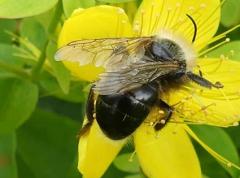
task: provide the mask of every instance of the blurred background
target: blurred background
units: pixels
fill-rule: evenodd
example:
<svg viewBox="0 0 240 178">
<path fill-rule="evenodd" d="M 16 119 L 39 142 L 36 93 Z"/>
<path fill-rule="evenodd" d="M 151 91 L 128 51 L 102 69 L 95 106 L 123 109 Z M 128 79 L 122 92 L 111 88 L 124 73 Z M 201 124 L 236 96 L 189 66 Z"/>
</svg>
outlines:
<svg viewBox="0 0 240 178">
<path fill-rule="evenodd" d="M 108 4 L 124 8 L 131 19 L 142 0 L 41 0 L 37 1 L 31 0 L 0 0 L 0 178 L 81 178 L 80 174 L 77 170 L 77 152 L 78 134 L 81 127 L 84 114 L 86 98 L 89 90 L 89 83 L 76 80 L 71 76 L 69 72 L 61 63 L 54 61 L 53 56 L 57 47 L 57 39 L 62 25 L 75 9 L 80 7 L 85 8 L 102 4 Z M 239 165 L 240 137 L 239 139 L 240 127 L 223 129 L 206 126 L 200 128 L 196 128 L 204 141 L 219 153 L 230 160 Z M 122 151 L 105 174 L 103 178 L 138 178 L 143 177 L 136 158 L 129 160 L 134 149 L 130 142 Z M 204 178 L 240 178 L 240 171 L 220 164 L 198 145 L 194 142 L 201 164 Z M 240 0 L 227 0 L 222 7 L 222 16 L 218 34 L 240 24 Z M 238 28 L 228 36 L 232 41 L 210 52 L 208 56 L 218 57 L 222 54 L 234 60 L 240 60 L 240 32 Z"/>
</svg>

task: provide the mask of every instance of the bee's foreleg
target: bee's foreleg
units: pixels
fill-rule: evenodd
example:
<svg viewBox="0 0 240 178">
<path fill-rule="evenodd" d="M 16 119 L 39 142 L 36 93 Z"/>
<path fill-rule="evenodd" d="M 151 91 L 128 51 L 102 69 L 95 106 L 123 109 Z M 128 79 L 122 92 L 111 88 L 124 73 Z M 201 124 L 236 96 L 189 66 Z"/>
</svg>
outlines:
<svg viewBox="0 0 240 178">
<path fill-rule="evenodd" d="M 219 82 L 217 82 L 214 84 L 201 76 L 195 74 L 191 72 L 187 72 L 186 75 L 189 79 L 198 84 L 201 86 L 208 88 L 210 88 L 211 90 L 212 87 L 217 88 L 223 88 L 223 85 Z"/>
<path fill-rule="evenodd" d="M 155 124 L 154 129 L 157 131 L 161 129 L 165 126 L 167 122 L 170 118 L 172 115 L 173 109 L 166 103 L 160 99 L 159 99 L 156 104 L 157 104 L 158 107 L 164 110 L 165 114 L 165 116 L 163 117 Z"/>
</svg>

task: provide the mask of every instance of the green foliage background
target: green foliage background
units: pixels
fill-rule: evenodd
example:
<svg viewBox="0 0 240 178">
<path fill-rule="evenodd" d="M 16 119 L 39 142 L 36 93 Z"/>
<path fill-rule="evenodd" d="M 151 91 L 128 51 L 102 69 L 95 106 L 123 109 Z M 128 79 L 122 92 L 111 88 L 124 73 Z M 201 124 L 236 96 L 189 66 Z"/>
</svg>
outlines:
<svg viewBox="0 0 240 178">
<path fill-rule="evenodd" d="M 89 86 L 86 82 L 78 81 L 70 76 L 69 72 L 61 63 L 54 61 L 53 56 L 57 48 L 56 44 L 59 31 L 64 21 L 72 12 L 76 8 L 81 7 L 85 8 L 101 4 L 109 4 L 124 7 L 131 1 L 139 5 L 141 0 L 47 0 L 0 0 L 0 122 L 0 178 L 81 178 L 76 168 L 77 162 L 77 136 L 81 127 L 84 111 L 84 107 Z M 225 157 L 239 165 L 240 137 L 239 139 L 240 127 L 224 129 L 205 126 L 193 126 L 193 131 L 212 148 Z M 133 151 L 133 147 L 130 143 L 123 149 L 103 178 L 138 178 L 143 177 L 135 156 L 131 162 L 129 159 Z M 204 178 L 240 178 L 240 171 L 220 164 L 198 145 L 194 143 L 201 162 Z M 240 0 L 227 0 L 222 8 L 222 14 L 221 25 L 218 34 L 240 23 Z M 209 53 L 208 56 L 219 57 L 221 53 L 235 60 L 240 60 L 240 31 L 236 30 L 230 35 L 231 42 Z M 235 50 L 234 54 L 229 51 Z"/>
</svg>

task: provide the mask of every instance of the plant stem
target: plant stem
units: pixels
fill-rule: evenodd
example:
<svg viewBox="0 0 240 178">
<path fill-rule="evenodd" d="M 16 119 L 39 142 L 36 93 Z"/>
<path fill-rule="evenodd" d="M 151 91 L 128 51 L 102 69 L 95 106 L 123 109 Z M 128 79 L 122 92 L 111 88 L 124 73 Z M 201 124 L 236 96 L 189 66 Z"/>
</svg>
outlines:
<svg viewBox="0 0 240 178">
<path fill-rule="evenodd" d="M 31 79 L 30 75 L 28 73 L 21 69 L 8 64 L 0 61 L 0 68 L 6 71 L 13 73 L 22 77 L 25 78 Z"/>
<path fill-rule="evenodd" d="M 54 35 L 54 33 L 56 29 L 57 25 L 59 22 L 63 11 L 62 6 L 62 1 L 59 1 L 56 7 L 55 12 L 51 21 L 48 28 L 48 32 L 50 35 Z"/>
<path fill-rule="evenodd" d="M 44 45 L 43 49 L 37 62 L 35 66 L 32 70 L 32 76 L 33 80 L 36 80 L 38 76 L 38 75 L 40 72 L 44 64 L 46 57 L 46 51 L 48 43 L 48 40 L 47 40 Z"/>
<path fill-rule="evenodd" d="M 55 31 L 62 14 L 62 2 L 63 1 L 59 0 L 57 5 L 56 6 L 55 11 L 54 13 L 51 21 L 48 28 L 48 38 L 44 45 L 43 49 L 36 65 L 32 70 L 32 78 L 35 82 L 37 80 L 39 73 L 40 73 L 43 66 L 45 62 L 46 58 L 46 54 L 47 48 L 49 41 L 53 38 L 54 34 Z"/>
</svg>

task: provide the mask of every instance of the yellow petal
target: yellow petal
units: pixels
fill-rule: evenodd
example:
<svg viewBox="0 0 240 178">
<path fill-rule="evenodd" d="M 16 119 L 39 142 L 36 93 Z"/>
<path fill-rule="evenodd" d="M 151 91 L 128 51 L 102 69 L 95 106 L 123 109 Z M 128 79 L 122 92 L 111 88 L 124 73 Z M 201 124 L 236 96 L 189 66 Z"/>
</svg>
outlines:
<svg viewBox="0 0 240 178">
<path fill-rule="evenodd" d="M 229 126 L 238 125 L 238 121 L 240 120 L 240 113 L 239 109 L 240 105 L 240 62 L 235 61 L 231 60 L 217 59 L 199 59 L 197 63 L 199 65 L 204 77 L 214 83 L 218 81 L 224 85 L 224 88 L 220 89 L 214 89 L 216 88 L 208 89 L 204 88 L 192 83 L 190 83 L 181 87 L 176 90 L 170 90 L 168 98 L 170 105 L 175 105 L 174 108 L 175 110 L 173 118 L 192 122 L 196 123 L 213 125 L 220 126 Z M 198 72 L 196 68 L 196 73 Z"/>
<path fill-rule="evenodd" d="M 170 31 L 179 35 L 191 42 L 193 36 L 194 30 L 193 25 L 189 18 L 187 18 L 186 14 L 190 15 L 195 21 L 197 25 L 197 36 L 196 40 L 194 44 L 197 49 L 198 50 L 202 49 L 206 44 L 213 36 L 217 31 L 220 19 L 220 0 L 187 0 L 183 1 L 177 0 L 143 0 L 143 1 L 135 17 L 134 26 L 136 27 L 133 29 L 139 29 L 139 34 L 142 36 L 146 36 L 156 34 L 162 29 Z"/>
<path fill-rule="evenodd" d="M 91 125 L 90 131 L 81 137 L 79 143 L 78 152 L 79 150 L 79 155 L 78 168 L 81 173 L 82 173 L 84 178 L 100 178 L 104 173 L 107 169 L 113 160 L 119 152 L 126 141 L 124 138 L 124 140 L 116 141 L 110 139 L 105 136 L 100 129 L 96 121 L 95 120 L 92 126 Z"/>
<path fill-rule="evenodd" d="M 59 37 L 59 47 L 63 46 L 72 41 L 83 39 L 89 39 L 104 38 L 124 36 L 129 37 L 127 36 L 132 36 L 132 29 L 127 16 L 123 10 L 119 7 L 105 6 L 97 6 L 82 10 L 75 11 L 69 19 L 65 21 Z M 98 67 L 91 65 L 79 66 L 78 63 L 72 62 L 68 62 L 64 61 L 64 64 L 69 68 L 73 75 L 79 78 L 84 80 L 91 81 L 95 80 L 99 73 L 103 72 L 103 67 Z"/>
<path fill-rule="evenodd" d="M 136 1 L 131 1 L 127 2 L 114 4 L 112 5 L 117 6 L 122 8 L 126 11 L 126 15 L 127 14 L 130 21 L 131 22 L 132 22 L 135 16 L 136 10 L 137 12 L 138 4 Z"/>
<path fill-rule="evenodd" d="M 134 135 L 134 139 L 136 151 L 141 165 L 144 173 L 150 178 L 201 178 L 201 172 L 199 162 L 193 146 L 188 136 L 184 130 L 183 125 L 168 123 L 163 129 L 156 133 L 150 125 L 143 124 L 139 127 Z"/>
</svg>

